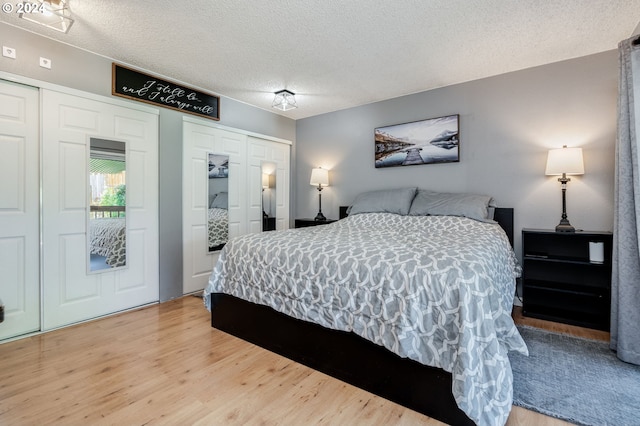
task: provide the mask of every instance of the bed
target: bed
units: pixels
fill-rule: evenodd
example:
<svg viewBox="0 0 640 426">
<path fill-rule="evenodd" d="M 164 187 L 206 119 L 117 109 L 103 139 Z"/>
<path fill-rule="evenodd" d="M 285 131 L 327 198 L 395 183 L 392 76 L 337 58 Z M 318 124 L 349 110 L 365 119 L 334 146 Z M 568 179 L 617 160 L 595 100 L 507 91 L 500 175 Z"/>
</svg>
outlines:
<svg viewBox="0 0 640 426">
<path fill-rule="evenodd" d="M 329 225 L 241 236 L 230 240 L 222 251 L 204 294 L 204 302 L 210 310 L 213 326 L 435 418 L 451 424 L 504 424 L 511 408 L 512 378 L 507 351 L 528 352 L 510 316 L 516 278 L 519 270 L 507 233 L 489 217 L 490 197 L 467 194 L 442 194 L 414 188 L 364 193 L 356 199 L 347 217 Z M 512 210 L 496 209 L 497 219 L 504 223 L 512 222 Z"/>
<path fill-rule="evenodd" d="M 114 267 L 124 266 L 126 262 L 126 220 L 123 216 L 118 218 L 97 218 L 89 220 L 90 245 L 89 249 L 91 254 L 95 254 L 106 257 L 105 261 L 109 266 Z"/>
</svg>

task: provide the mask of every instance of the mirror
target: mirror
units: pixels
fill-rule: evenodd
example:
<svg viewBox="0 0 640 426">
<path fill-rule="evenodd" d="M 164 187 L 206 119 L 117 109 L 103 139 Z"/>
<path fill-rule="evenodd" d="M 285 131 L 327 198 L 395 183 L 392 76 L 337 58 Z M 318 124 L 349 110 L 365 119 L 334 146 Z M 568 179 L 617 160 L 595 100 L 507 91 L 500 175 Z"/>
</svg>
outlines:
<svg viewBox="0 0 640 426">
<path fill-rule="evenodd" d="M 89 266 L 89 272 L 103 272 L 126 266 L 126 142 L 94 138 L 90 138 L 89 173 L 90 200 L 88 226 Z"/>
<path fill-rule="evenodd" d="M 229 156 L 212 153 L 207 153 L 208 165 L 208 201 L 207 218 L 208 240 L 208 251 L 213 252 L 221 249 L 226 243 L 228 239 L 228 188 L 229 166 Z"/>
<path fill-rule="evenodd" d="M 261 162 L 262 182 L 262 201 L 263 213 L 262 230 L 267 231 L 276 230 L 276 169 L 277 165 L 275 163 L 267 162 Z"/>
</svg>

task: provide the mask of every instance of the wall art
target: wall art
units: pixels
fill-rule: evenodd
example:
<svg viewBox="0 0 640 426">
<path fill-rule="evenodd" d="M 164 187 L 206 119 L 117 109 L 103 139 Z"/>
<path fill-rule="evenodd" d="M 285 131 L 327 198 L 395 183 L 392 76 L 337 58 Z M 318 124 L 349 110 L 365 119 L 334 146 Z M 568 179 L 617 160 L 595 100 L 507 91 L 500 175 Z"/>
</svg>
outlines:
<svg viewBox="0 0 640 426">
<path fill-rule="evenodd" d="M 459 115 L 452 115 L 418 121 L 375 128 L 375 168 L 389 167 L 440 163 L 459 162 Z"/>
</svg>

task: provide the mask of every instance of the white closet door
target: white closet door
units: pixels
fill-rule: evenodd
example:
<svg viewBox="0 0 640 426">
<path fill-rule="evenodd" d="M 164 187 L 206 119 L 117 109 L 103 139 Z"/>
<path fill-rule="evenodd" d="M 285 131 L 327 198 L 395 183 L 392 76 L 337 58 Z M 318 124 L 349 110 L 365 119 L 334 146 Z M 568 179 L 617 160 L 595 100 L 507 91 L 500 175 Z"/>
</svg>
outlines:
<svg viewBox="0 0 640 426">
<path fill-rule="evenodd" d="M 229 156 L 228 201 L 229 238 L 246 233 L 246 212 L 244 198 L 246 183 L 245 159 L 246 155 L 246 135 L 223 130 L 207 125 L 184 121 L 183 128 L 183 292 L 186 294 L 201 290 L 206 286 L 219 252 L 208 252 L 208 222 L 207 218 L 208 202 L 208 153 L 224 154 Z"/>
<path fill-rule="evenodd" d="M 43 240 L 43 329 L 50 329 L 157 301 L 159 297 L 158 258 L 158 115 L 141 108 L 126 108 L 117 103 L 104 102 L 42 89 L 43 136 L 42 230 Z M 89 182 L 88 173 L 89 137 L 126 141 L 127 149 L 127 234 L 127 263 L 124 269 L 91 274 L 87 273 L 87 234 Z"/>
<path fill-rule="evenodd" d="M 290 146 L 286 144 L 272 144 L 271 151 L 271 160 L 277 164 L 276 173 L 276 230 L 289 229 L 290 217 L 290 206 L 289 202 L 290 198 Z"/>
<path fill-rule="evenodd" d="M 5 320 L 0 325 L 0 339 L 7 338 L 40 330 L 39 277 L 39 202 L 38 89 L 8 82 L 0 81 L 0 296 L 5 306 Z"/>
<path fill-rule="evenodd" d="M 262 204 L 263 200 L 262 181 L 262 162 L 267 161 L 270 157 L 268 144 L 260 140 L 253 137 L 249 137 L 248 142 L 248 164 L 247 177 L 249 183 L 247 187 L 248 207 L 247 205 L 248 221 L 248 233 L 257 233 L 262 231 L 263 221 L 263 208 Z"/>
<path fill-rule="evenodd" d="M 266 162 L 276 165 L 275 173 L 276 215 L 276 230 L 288 229 L 289 219 L 289 160 L 290 146 L 287 144 L 275 142 L 255 137 L 249 135 L 248 140 L 248 185 L 247 189 L 248 199 L 248 232 L 262 232 L 263 200 L 261 181 L 262 177 L 262 165 Z"/>
</svg>

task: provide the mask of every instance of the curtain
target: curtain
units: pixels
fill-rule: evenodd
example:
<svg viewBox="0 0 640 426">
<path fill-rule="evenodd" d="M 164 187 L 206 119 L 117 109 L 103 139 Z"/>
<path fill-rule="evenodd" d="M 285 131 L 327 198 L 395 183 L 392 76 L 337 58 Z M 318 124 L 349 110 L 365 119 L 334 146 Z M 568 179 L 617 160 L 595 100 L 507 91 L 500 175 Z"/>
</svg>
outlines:
<svg viewBox="0 0 640 426">
<path fill-rule="evenodd" d="M 615 172 L 614 219 L 614 237 L 612 275 L 611 326 L 611 347 L 620 359 L 627 362 L 640 365 L 640 253 L 639 249 L 640 235 L 640 175 L 639 162 L 640 150 L 637 130 L 640 126 L 640 37 L 636 36 L 619 43 L 619 64 L 620 70 L 618 112 L 618 126 L 616 146 Z"/>
</svg>

